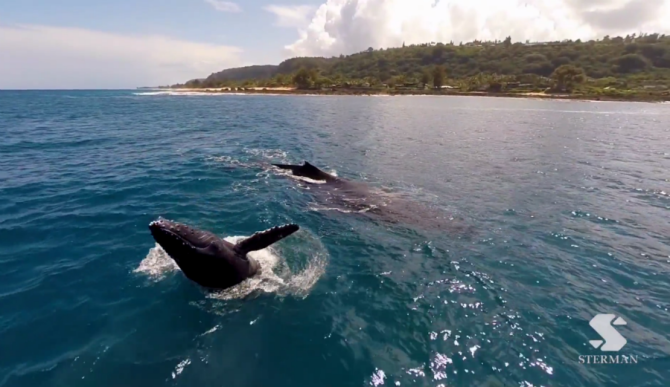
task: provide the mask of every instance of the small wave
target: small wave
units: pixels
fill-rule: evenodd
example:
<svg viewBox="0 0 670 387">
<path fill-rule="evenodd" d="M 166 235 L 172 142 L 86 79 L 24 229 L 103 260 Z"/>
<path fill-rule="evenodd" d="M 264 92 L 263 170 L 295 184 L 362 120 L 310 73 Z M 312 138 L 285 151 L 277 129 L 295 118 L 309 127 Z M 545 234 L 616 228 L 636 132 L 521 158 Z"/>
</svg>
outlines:
<svg viewBox="0 0 670 387">
<path fill-rule="evenodd" d="M 270 160 L 274 160 L 278 159 L 282 162 L 287 162 L 287 158 L 288 154 L 286 151 L 279 149 L 264 149 L 253 148 L 249 149 L 245 149 L 244 152 L 253 156 L 259 156 L 266 159 Z"/>
<path fill-rule="evenodd" d="M 364 213 L 379 207 L 374 205 L 368 206 L 370 207 L 365 207 L 359 210 L 353 210 L 335 207 L 325 207 L 314 204 L 308 208 L 311 209 L 309 210 L 318 212 L 321 211 L 338 211 L 338 212 L 350 214 L 351 213 Z"/>
<path fill-rule="evenodd" d="M 231 168 L 235 169 L 240 168 L 249 168 L 249 169 L 257 167 L 256 163 L 245 161 L 235 158 L 231 156 L 207 156 L 204 161 L 210 161 L 222 165 L 226 168 Z"/>
<path fill-rule="evenodd" d="M 242 95 L 244 94 L 232 93 L 221 93 L 205 92 L 183 91 L 153 91 L 149 92 L 135 92 L 131 94 L 138 96 L 206 96 L 229 95 Z"/>
<path fill-rule="evenodd" d="M 252 156 L 250 161 L 250 157 L 234 157 L 229 155 L 215 156 L 207 156 L 204 160 L 210 161 L 224 165 L 228 167 L 238 167 L 255 168 L 262 167 L 268 172 L 271 168 L 266 164 L 270 164 L 267 162 L 260 162 L 256 159 L 260 158 L 277 162 L 276 160 L 281 160 L 278 162 L 287 163 L 287 152 L 279 149 L 254 149 L 245 149 L 244 152 L 248 155 Z"/>
<path fill-rule="evenodd" d="M 316 238 L 309 237 L 305 238 L 306 232 L 294 235 L 301 239 L 300 247 L 291 250 L 291 255 L 297 255 L 301 261 L 306 262 L 301 270 L 293 270 L 283 258 L 283 254 L 278 247 L 272 246 L 262 250 L 250 252 L 249 256 L 257 261 L 261 267 L 261 273 L 229 289 L 209 293 L 207 297 L 222 300 L 241 299 L 256 291 L 281 295 L 290 295 L 306 297 L 311 289 L 325 272 L 327 262 L 325 249 Z M 176 264 L 157 243 L 148 253 L 134 272 L 143 274 L 157 282 L 163 279 L 167 274 L 180 270 Z M 247 236 L 230 236 L 223 239 L 234 244 Z"/>
</svg>

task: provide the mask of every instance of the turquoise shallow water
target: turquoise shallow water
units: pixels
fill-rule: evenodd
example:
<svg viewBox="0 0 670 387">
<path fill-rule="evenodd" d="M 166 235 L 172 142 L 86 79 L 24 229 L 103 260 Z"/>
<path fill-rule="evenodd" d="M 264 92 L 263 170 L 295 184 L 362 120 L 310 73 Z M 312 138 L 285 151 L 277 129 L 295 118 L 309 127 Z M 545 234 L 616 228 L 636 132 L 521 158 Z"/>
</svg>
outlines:
<svg viewBox="0 0 670 387">
<path fill-rule="evenodd" d="M 670 106 L 657 104 L 593 103 L 489 98 L 375 97 L 176 96 L 132 91 L 0 91 L 0 386 L 583 386 L 668 386 L 670 370 Z M 160 215 L 234 238 L 290 221 L 301 225 L 301 230 L 272 249 L 256 254 L 266 269 L 263 277 L 222 294 L 208 294 L 186 279 L 156 247 L 146 226 Z M 307 160 L 339 175 L 382 185 L 455 215 L 468 233 L 424 230 L 378 222 L 359 215 L 317 210 L 310 190 L 257 165 L 261 162 L 300 162 Z M 629 324 L 617 328 L 629 343 L 617 354 L 639 356 L 638 364 L 580 365 L 578 355 L 602 355 L 588 343 L 600 338 L 587 322 L 598 313 L 614 313 Z"/>
</svg>

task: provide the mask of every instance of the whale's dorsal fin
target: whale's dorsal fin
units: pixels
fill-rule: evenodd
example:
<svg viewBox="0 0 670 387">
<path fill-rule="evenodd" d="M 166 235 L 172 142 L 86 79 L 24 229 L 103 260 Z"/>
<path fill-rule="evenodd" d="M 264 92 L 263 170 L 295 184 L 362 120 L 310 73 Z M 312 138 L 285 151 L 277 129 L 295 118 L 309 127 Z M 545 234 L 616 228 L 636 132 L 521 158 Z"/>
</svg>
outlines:
<svg viewBox="0 0 670 387">
<path fill-rule="evenodd" d="M 322 170 L 306 161 L 304 161 L 302 168 L 306 175 L 312 175 L 314 179 L 320 180 L 324 179 L 328 181 L 337 179 L 336 177 Z"/>
<path fill-rule="evenodd" d="M 306 161 L 304 161 L 302 165 L 275 164 L 271 164 L 282 169 L 292 170 L 293 175 L 307 177 L 316 180 L 334 181 L 338 178 L 322 170 Z"/>
<path fill-rule="evenodd" d="M 239 252 L 243 254 L 253 251 L 261 250 L 275 243 L 299 230 L 299 226 L 296 224 L 286 224 L 288 225 L 279 226 L 263 231 L 258 232 L 247 238 L 235 244 L 234 248 Z"/>
</svg>

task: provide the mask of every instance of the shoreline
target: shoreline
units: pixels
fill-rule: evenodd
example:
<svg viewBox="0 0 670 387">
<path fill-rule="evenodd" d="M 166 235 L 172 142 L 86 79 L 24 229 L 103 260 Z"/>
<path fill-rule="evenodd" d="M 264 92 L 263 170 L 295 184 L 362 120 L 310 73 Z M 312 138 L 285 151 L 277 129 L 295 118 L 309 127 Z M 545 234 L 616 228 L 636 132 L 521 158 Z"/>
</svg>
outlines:
<svg viewBox="0 0 670 387">
<path fill-rule="evenodd" d="M 351 89 L 319 90 L 288 88 L 239 88 L 242 90 L 234 90 L 230 88 L 155 88 L 151 91 L 182 93 L 224 94 L 251 95 L 257 94 L 266 95 L 306 95 L 315 96 L 322 95 L 345 96 L 464 96 L 492 97 L 561 100 L 591 101 L 596 102 L 610 101 L 621 102 L 640 102 L 657 103 L 670 102 L 670 95 L 654 95 L 656 94 L 623 96 L 603 95 L 569 94 L 534 92 L 491 92 L 481 91 L 461 92 L 457 91 L 413 90 L 367 89 Z M 149 89 L 142 89 L 148 92 Z"/>
</svg>

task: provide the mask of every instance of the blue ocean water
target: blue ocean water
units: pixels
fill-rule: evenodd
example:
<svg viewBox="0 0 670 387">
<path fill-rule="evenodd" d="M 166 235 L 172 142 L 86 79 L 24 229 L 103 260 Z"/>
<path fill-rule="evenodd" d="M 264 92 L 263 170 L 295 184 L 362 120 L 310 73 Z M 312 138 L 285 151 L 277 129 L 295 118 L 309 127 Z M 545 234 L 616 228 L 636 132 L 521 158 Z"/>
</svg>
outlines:
<svg viewBox="0 0 670 387">
<path fill-rule="evenodd" d="M 177 95 L 132 91 L 0 91 L 0 386 L 571 386 L 667 386 L 670 374 L 670 104 L 602 103 L 461 97 L 357 97 Z M 302 230 L 269 249 L 256 253 L 265 274 L 228 292 L 209 294 L 185 278 L 152 240 L 147 224 L 160 215 L 234 238 L 288 222 L 297 222 Z M 264 162 L 300 163 L 304 160 L 348 178 L 404 193 L 417 202 L 442 208 L 468 229 L 467 233 L 429 230 L 375 221 L 360 214 L 324 211 L 315 206 L 310 187 L 258 166 Z M 588 323 L 598 313 L 612 313 L 628 322 L 616 328 L 628 341 L 621 351 L 609 354 L 593 347 L 588 341 L 601 339 Z M 635 364 L 580 364 L 579 355 L 634 356 Z"/>
</svg>

